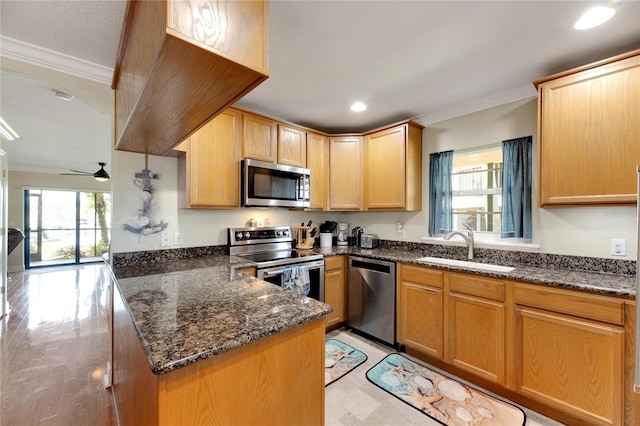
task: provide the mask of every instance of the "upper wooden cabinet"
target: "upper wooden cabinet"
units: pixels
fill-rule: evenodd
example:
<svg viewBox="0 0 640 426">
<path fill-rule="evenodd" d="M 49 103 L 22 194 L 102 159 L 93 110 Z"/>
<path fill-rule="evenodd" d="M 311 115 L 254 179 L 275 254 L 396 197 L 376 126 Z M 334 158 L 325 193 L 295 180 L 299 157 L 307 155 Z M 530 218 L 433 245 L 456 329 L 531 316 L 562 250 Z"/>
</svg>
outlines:
<svg viewBox="0 0 640 426">
<path fill-rule="evenodd" d="M 304 130 L 284 124 L 278 124 L 278 136 L 277 159 L 277 163 L 282 164 L 299 167 L 307 167 L 307 161 L 306 152 L 307 148 L 306 133 Z"/>
<path fill-rule="evenodd" d="M 539 205 L 543 207 L 552 206 L 626 204 L 636 204 L 636 166 L 640 161 L 640 49 L 628 54 L 542 79 L 534 82 L 538 89 L 539 127 Z"/>
<path fill-rule="evenodd" d="M 307 132 L 306 136 L 307 140 L 307 145 L 306 149 L 307 159 L 306 163 L 311 172 L 310 191 L 311 197 L 309 210 L 327 210 L 327 202 L 329 179 L 329 145 L 328 138 L 319 134 Z"/>
<path fill-rule="evenodd" d="M 243 135 L 243 158 L 249 158 L 268 162 L 275 163 L 277 159 L 277 130 L 278 124 L 273 120 L 257 115 L 246 112 L 244 112 Z"/>
<path fill-rule="evenodd" d="M 186 152 L 178 157 L 178 190 L 179 206 L 189 208 L 204 208 L 231 209 L 240 207 L 240 170 L 239 166 L 241 149 L 242 125 L 242 113 L 229 108 L 202 127 L 176 148 Z"/>
<path fill-rule="evenodd" d="M 113 79 L 112 87 L 115 91 L 115 119 L 116 149 L 159 155 L 165 154 L 205 123 L 239 99 L 267 78 L 268 1 L 234 1 L 216 0 L 204 3 L 195 0 L 139 1 L 128 0 Z"/>
<path fill-rule="evenodd" d="M 333 137 L 329 139 L 330 149 L 330 204 L 329 208 L 332 210 L 362 210 L 362 150 L 363 138 L 360 136 L 344 136 L 342 137 Z"/>
<path fill-rule="evenodd" d="M 422 209 L 422 131 L 423 127 L 413 122 L 408 122 L 365 135 L 364 144 L 364 210 L 406 210 L 413 211 Z"/>
</svg>

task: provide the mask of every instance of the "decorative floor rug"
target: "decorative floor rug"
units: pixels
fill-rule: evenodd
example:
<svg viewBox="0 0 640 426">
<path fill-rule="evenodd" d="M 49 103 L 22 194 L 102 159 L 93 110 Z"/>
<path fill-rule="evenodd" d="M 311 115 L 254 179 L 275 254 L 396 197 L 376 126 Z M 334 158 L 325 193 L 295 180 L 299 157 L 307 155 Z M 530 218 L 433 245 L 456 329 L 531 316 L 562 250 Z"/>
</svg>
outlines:
<svg viewBox="0 0 640 426">
<path fill-rule="evenodd" d="M 336 339 L 327 339 L 325 342 L 325 386 L 327 386 L 345 375 L 367 360 L 367 355 L 360 351 Z"/>
<path fill-rule="evenodd" d="M 511 426 L 524 425 L 526 417 L 523 411 L 517 407 L 494 398 L 427 368 L 399 354 L 390 354 L 366 373 L 368 380 L 384 390 L 439 422 L 447 426 L 460 425 L 506 425 Z"/>
</svg>

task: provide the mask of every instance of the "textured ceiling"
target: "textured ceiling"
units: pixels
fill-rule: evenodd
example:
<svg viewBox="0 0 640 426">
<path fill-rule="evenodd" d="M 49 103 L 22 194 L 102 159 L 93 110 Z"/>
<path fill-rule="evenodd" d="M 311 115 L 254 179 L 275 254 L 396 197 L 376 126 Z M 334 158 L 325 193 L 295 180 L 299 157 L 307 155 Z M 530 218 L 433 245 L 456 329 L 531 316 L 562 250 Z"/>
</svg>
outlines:
<svg viewBox="0 0 640 426">
<path fill-rule="evenodd" d="M 618 11 L 612 20 L 593 30 L 577 31 L 571 27 L 578 17 L 593 1 L 270 1 L 269 78 L 240 101 L 241 106 L 325 131 L 361 131 L 409 117 L 427 125 L 449 118 L 536 95 L 531 80 L 640 47 L 640 0 L 614 2 Z M 72 83 L 60 85 L 55 78 L 27 73 L 20 86 L 5 59 L 1 65 L 0 114 L 22 134 L 20 150 L 13 141 L 8 147 L 10 168 L 29 167 L 92 169 L 96 161 L 109 161 L 112 116 L 94 100 L 92 90 L 80 90 Z M 35 1 L 0 0 L 0 52 L 3 56 L 99 81 L 108 90 L 126 3 L 120 0 L 104 1 L 63 0 Z M 52 87 L 76 94 L 77 104 L 63 105 L 49 94 Z M 370 105 L 364 113 L 351 113 L 348 106 L 358 99 Z M 47 151 L 46 159 L 38 154 Z"/>
</svg>

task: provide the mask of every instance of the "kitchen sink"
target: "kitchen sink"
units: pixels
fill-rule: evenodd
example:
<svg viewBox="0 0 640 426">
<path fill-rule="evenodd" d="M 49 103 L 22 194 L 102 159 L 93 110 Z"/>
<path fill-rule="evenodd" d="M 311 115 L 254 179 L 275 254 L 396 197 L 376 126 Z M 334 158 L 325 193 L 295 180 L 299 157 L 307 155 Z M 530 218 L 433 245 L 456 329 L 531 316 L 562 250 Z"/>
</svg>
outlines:
<svg viewBox="0 0 640 426">
<path fill-rule="evenodd" d="M 431 263 L 443 265 L 457 266 L 475 269 L 498 272 L 510 272 L 514 270 L 514 267 L 482 263 L 470 261 L 465 261 L 442 258 L 432 257 L 422 257 L 415 260 Z"/>
</svg>

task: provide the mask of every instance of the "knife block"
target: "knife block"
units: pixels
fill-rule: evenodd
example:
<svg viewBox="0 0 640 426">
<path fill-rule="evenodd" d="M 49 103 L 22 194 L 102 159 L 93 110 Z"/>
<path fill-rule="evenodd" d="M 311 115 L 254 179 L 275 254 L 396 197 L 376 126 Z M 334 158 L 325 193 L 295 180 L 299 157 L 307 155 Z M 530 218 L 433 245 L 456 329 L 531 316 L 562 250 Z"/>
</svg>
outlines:
<svg viewBox="0 0 640 426">
<path fill-rule="evenodd" d="M 296 248 L 299 249 L 309 249 L 313 248 L 315 239 L 311 235 L 311 228 L 304 226 L 295 227 L 296 235 L 296 241 L 297 239 Z"/>
</svg>

